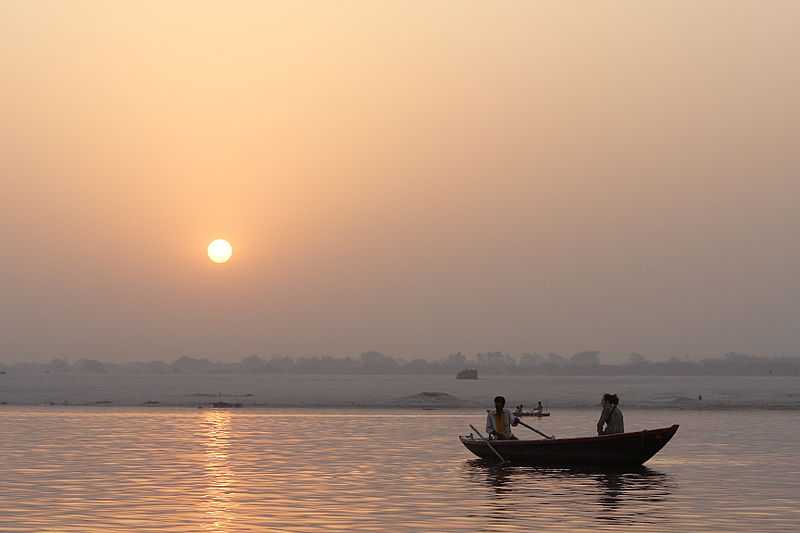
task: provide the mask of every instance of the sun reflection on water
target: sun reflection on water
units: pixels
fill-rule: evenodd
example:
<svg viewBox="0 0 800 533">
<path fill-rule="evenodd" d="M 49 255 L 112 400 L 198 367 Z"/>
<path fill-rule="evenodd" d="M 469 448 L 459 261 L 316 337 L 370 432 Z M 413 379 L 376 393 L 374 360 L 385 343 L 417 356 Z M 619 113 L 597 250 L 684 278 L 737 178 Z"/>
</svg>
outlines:
<svg viewBox="0 0 800 533">
<path fill-rule="evenodd" d="M 220 532 L 228 531 L 233 521 L 232 507 L 234 503 L 232 497 L 235 477 L 230 465 L 231 414 L 223 410 L 206 410 L 204 417 L 203 426 L 205 430 L 205 461 L 204 465 L 207 479 L 205 499 L 207 507 L 204 511 L 208 518 L 206 530 Z"/>
</svg>

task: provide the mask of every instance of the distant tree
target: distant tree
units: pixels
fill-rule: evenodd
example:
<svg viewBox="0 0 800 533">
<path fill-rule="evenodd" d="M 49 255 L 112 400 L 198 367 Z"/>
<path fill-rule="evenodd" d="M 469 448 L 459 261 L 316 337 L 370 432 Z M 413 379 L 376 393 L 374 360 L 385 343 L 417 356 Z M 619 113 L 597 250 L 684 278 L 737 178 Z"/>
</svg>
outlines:
<svg viewBox="0 0 800 533">
<path fill-rule="evenodd" d="M 599 354 L 601 353 L 598 351 L 583 351 L 585 352 L 580 352 L 573 355 L 570 360 L 571 364 L 581 367 L 595 367 L 600 365 Z"/>
<path fill-rule="evenodd" d="M 195 373 L 205 373 L 211 371 L 213 364 L 208 359 L 202 358 L 194 358 L 186 356 L 182 356 L 174 361 L 171 366 L 178 372 Z"/>
<path fill-rule="evenodd" d="M 162 361 L 151 361 L 142 363 L 136 366 L 139 369 L 144 372 L 156 374 L 165 374 L 174 372 L 175 370 L 172 366 Z"/>
<path fill-rule="evenodd" d="M 566 359 L 562 356 L 560 354 L 551 352 L 547 354 L 546 361 L 547 364 L 553 366 L 564 366 L 566 363 Z"/>
<path fill-rule="evenodd" d="M 75 363 L 74 367 L 78 372 L 99 374 L 103 374 L 107 373 L 107 370 L 103 363 L 97 360 L 91 359 L 81 359 Z"/>
<path fill-rule="evenodd" d="M 47 369 L 52 371 L 59 372 L 66 372 L 70 370 L 70 365 L 69 361 L 63 358 L 53 358 L 47 366 Z"/>
<path fill-rule="evenodd" d="M 676 356 L 672 356 L 664 363 L 659 364 L 658 367 L 660 371 L 659 374 L 666 375 L 701 375 L 703 374 L 701 365 L 686 358 L 680 358 Z"/>
<path fill-rule="evenodd" d="M 417 358 L 408 362 L 402 366 L 404 372 L 412 374 L 426 374 L 430 372 L 430 364 L 426 359 Z"/>
<path fill-rule="evenodd" d="M 450 369 L 460 369 L 467 366 L 467 358 L 461 352 L 457 352 L 448 355 L 445 361 L 445 366 Z"/>
<path fill-rule="evenodd" d="M 291 372 L 295 368 L 295 364 L 294 360 L 290 357 L 283 355 L 276 354 L 271 356 L 269 362 L 269 366 L 272 370 L 285 373 Z"/>
<path fill-rule="evenodd" d="M 488 352 L 476 354 L 477 366 L 493 373 L 501 373 L 511 372 L 516 369 L 516 362 L 513 357 L 502 352 Z"/>
<path fill-rule="evenodd" d="M 330 369 L 331 372 L 345 373 L 349 374 L 356 373 L 358 368 L 358 362 L 350 357 L 341 358 L 325 357 L 323 359 L 325 366 Z"/>
<path fill-rule="evenodd" d="M 371 351 L 360 354 L 362 367 L 366 372 L 375 373 L 389 373 L 395 370 L 398 366 L 397 362 L 392 358 L 380 352 L 374 351 Z"/>
<path fill-rule="evenodd" d="M 537 353 L 524 353 L 520 356 L 518 364 L 520 368 L 531 369 L 536 367 L 543 361 L 543 357 Z"/>
<path fill-rule="evenodd" d="M 243 358 L 239 364 L 239 369 L 246 373 L 264 373 L 269 371 L 269 366 L 266 360 L 255 354 Z"/>
<path fill-rule="evenodd" d="M 742 363 L 747 363 L 747 364 L 759 361 L 761 358 L 750 354 L 746 354 L 734 352 L 728 352 L 723 355 L 723 359 L 729 362 Z"/>
<path fill-rule="evenodd" d="M 633 352 L 628 355 L 628 360 L 627 362 L 629 365 L 636 366 L 642 365 L 648 363 L 648 360 L 640 353 Z"/>
</svg>

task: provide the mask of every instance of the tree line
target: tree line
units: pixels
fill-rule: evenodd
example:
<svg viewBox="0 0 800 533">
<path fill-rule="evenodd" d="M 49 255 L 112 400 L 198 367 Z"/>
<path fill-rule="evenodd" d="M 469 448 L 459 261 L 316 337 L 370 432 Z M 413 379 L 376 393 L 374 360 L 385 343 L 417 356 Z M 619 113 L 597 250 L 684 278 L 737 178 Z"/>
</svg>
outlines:
<svg viewBox="0 0 800 533">
<path fill-rule="evenodd" d="M 175 373 L 234 374 L 262 374 L 287 373 L 310 374 L 453 374 L 465 368 L 476 368 L 481 375 L 659 375 L 670 376 L 693 375 L 713 375 L 800 376 L 800 358 L 759 356 L 732 352 L 713 358 L 696 359 L 674 357 L 664 360 L 651 360 L 639 353 L 630 353 L 622 363 L 611 364 L 603 362 L 599 351 L 583 351 L 568 357 L 555 353 L 526 353 L 515 355 L 499 352 L 486 352 L 468 356 L 459 352 L 434 360 L 418 358 L 410 359 L 397 358 L 375 351 L 367 351 L 355 357 L 312 356 L 308 357 L 270 356 L 251 355 L 234 362 L 217 361 L 200 357 L 182 356 L 170 362 L 162 361 L 110 362 L 84 358 L 73 361 L 63 358 L 57 358 L 45 363 L 28 362 L 12 364 L 0 364 L 0 373 L 27 372 L 61 373 L 68 372 L 101 374 L 106 373 L 167 374 Z"/>
</svg>

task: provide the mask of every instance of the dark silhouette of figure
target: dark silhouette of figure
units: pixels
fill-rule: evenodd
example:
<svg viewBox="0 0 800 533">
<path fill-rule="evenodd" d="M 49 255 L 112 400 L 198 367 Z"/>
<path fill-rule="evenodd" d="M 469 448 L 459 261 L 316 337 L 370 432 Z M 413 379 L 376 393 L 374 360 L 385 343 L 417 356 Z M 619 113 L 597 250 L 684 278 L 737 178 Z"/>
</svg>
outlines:
<svg viewBox="0 0 800 533">
<path fill-rule="evenodd" d="M 619 400 L 617 395 L 606 393 L 603 397 L 601 403 L 603 410 L 597 424 L 597 429 L 598 435 L 606 435 L 620 433 L 624 433 L 624 424 L 623 415 L 618 406 Z"/>
<path fill-rule="evenodd" d="M 487 412 L 486 430 L 490 437 L 499 440 L 517 440 L 511 431 L 511 427 L 517 425 L 517 420 L 512 413 L 510 409 L 505 408 L 506 399 L 502 396 L 498 396 L 494 398 L 495 410 Z"/>
</svg>

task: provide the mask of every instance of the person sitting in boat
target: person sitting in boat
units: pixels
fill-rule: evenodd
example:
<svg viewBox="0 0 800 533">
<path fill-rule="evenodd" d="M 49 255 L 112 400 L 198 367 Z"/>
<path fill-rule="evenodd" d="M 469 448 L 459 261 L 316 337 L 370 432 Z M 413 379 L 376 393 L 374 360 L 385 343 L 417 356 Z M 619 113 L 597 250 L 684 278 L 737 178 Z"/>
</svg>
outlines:
<svg viewBox="0 0 800 533">
<path fill-rule="evenodd" d="M 495 410 L 487 412 L 486 430 L 490 437 L 499 440 L 517 440 L 510 428 L 518 424 L 518 420 L 512 413 L 510 409 L 505 408 L 506 399 L 502 396 L 498 396 L 494 398 Z"/>
<path fill-rule="evenodd" d="M 534 412 L 541 414 L 542 413 L 544 409 L 541 401 L 539 401 L 538 400 L 537 405 L 534 410 Z"/>
<path fill-rule="evenodd" d="M 606 393 L 603 397 L 601 403 L 603 410 L 597 424 L 597 429 L 598 435 L 606 435 L 620 433 L 624 433 L 624 423 L 622 411 L 618 408 L 619 400 L 617 395 Z"/>
</svg>

